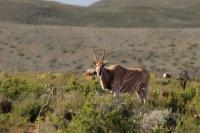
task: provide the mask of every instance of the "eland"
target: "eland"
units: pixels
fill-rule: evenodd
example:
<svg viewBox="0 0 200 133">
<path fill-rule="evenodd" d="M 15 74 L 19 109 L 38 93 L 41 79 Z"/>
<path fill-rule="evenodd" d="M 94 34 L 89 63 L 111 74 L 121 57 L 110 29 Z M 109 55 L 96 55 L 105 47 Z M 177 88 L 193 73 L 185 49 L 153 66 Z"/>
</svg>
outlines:
<svg viewBox="0 0 200 133">
<path fill-rule="evenodd" d="M 136 68 L 126 68 L 116 64 L 115 65 L 111 65 L 108 67 L 106 67 L 106 61 L 104 61 L 105 54 L 105 50 L 103 51 L 103 55 L 101 59 L 98 59 L 96 55 L 94 50 L 93 49 L 93 54 L 95 61 L 93 62 L 95 66 L 95 69 L 90 69 L 85 72 L 84 75 L 87 76 L 97 75 L 100 81 L 101 87 L 104 90 L 108 90 L 114 93 L 114 98 L 117 94 L 122 93 L 127 93 L 136 92 L 139 98 L 141 103 L 145 103 L 147 97 L 148 87 L 150 76 L 149 72 L 146 69 L 138 67 Z"/>
</svg>

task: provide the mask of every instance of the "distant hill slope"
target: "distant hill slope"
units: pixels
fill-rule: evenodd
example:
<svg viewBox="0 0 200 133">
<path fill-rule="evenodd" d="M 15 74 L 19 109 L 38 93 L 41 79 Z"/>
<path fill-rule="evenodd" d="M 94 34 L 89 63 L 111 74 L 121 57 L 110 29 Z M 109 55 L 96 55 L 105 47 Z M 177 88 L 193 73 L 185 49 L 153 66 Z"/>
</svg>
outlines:
<svg viewBox="0 0 200 133">
<path fill-rule="evenodd" d="M 62 25 L 83 26 L 106 27 L 175 27 L 173 28 L 182 27 L 200 27 L 200 3 L 196 0 L 158 0 L 103 0 L 94 4 L 88 8 L 84 7 L 65 5 L 53 2 L 49 2 L 40 0 L 0 0 L 0 21 L 5 21 L 13 23 L 34 24 Z"/>
<path fill-rule="evenodd" d="M 74 6 L 70 6 L 57 3 L 53 2 L 49 2 L 40 0 L 3 0 L 1 1 L 0 2 L 0 20 L 3 21 L 7 21 L 20 23 L 33 24 L 54 24 L 59 25 L 63 24 L 70 25 L 80 25 L 85 22 L 81 21 L 79 20 L 82 19 L 82 16 L 87 15 L 86 10 L 85 12 L 84 8 Z"/>
<path fill-rule="evenodd" d="M 200 25 L 200 1 L 194 0 L 122 0 L 102 0 L 92 5 L 91 8 L 98 11 L 108 12 L 121 14 L 122 18 L 127 25 L 138 27 L 138 26 L 145 27 L 199 27 Z"/>
<path fill-rule="evenodd" d="M 95 7 L 107 9 L 116 9 L 128 7 L 138 7 L 142 6 L 149 7 L 154 7 L 159 8 L 157 7 L 174 8 L 178 8 L 190 6 L 198 4 L 200 4 L 200 1 L 196 0 L 122 0 L 102 0 L 100 1 L 95 3 L 91 6 Z"/>
</svg>

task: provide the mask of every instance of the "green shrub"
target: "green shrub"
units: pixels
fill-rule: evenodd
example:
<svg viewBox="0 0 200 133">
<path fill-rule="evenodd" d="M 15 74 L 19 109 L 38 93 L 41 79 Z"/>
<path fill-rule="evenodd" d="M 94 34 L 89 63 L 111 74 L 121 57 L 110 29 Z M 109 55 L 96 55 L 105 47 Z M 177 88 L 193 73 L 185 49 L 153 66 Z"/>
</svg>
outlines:
<svg viewBox="0 0 200 133">
<path fill-rule="evenodd" d="M 99 81 L 94 80 L 92 81 L 86 82 L 88 81 L 82 80 L 82 79 L 77 76 L 79 75 L 73 75 L 71 76 L 70 76 L 68 80 L 69 80 L 67 85 L 66 92 L 73 91 L 71 90 L 75 91 L 77 90 L 85 93 L 83 94 L 86 95 L 87 95 L 92 92 L 92 93 L 101 94 L 103 93 L 103 89 L 102 91 Z"/>
<path fill-rule="evenodd" d="M 168 105 L 167 106 L 172 109 L 173 112 L 180 111 L 178 112 L 184 113 L 186 109 L 186 106 L 188 102 L 192 102 L 190 101 L 195 97 L 196 93 L 196 90 L 192 88 L 190 88 L 185 90 L 173 91 L 171 92 L 171 96 L 168 102 Z"/>
<path fill-rule="evenodd" d="M 175 129 L 175 132 L 180 133 L 198 133 L 200 130 L 200 122 L 194 119 L 194 117 L 190 114 L 186 114 L 182 116 L 178 119 L 177 125 Z"/>
<path fill-rule="evenodd" d="M 196 94 L 196 90 L 192 88 L 190 88 L 186 90 L 181 93 L 181 99 L 184 103 L 185 105 L 188 101 L 189 102 L 194 98 Z"/>
<path fill-rule="evenodd" d="M 0 99 L 0 113 L 10 113 L 12 110 L 13 104 L 10 100 L 4 99 Z"/>
<path fill-rule="evenodd" d="M 0 129 L 1 133 L 9 133 L 10 132 L 9 129 L 10 129 L 12 125 L 8 125 L 10 124 L 8 123 L 10 120 L 10 115 L 8 114 L 0 114 Z"/>
<path fill-rule="evenodd" d="M 37 84 L 32 86 L 31 85 L 31 90 L 35 95 L 38 99 L 42 94 L 44 94 L 46 89 L 42 86 L 38 84 L 37 86 Z"/>
<path fill-rule="evenodd" d="M 167 107 L 172 109 L 172 112 L 176 112 L 178 109 L 178 99 L 179 101 L 177 94 L 176 93 L 172 91 L 171 94 L 171 96 L 169 100 L 168 101 Z"/>
<path fill-rule="evenodd" d="M 170 82 L 170 80 L 168 79 L 163 79 L 158 82 L 163 86 L 165 86 L 169 84 Z"/>
<path fill-rule="evenodd" d="M 37 118 L 40 110 L 42 106 L 37 102 L 34 102 L 25 106 L 24 107 L 21 112 L 21 116 L 25 118 L 27 120 L 31 122 L 34 122 Z"/>
<path fill-rule="evenodd" d="M 102 94 L 104 92 L 101 87 L 100 83 L 98 81 L 94 80 L 95 81 L 91 81 L 87 83 L 84 87 L 85 92 L 85 96 L 86 96 L 90 93 L 93 92 L 91 93 L 96 93 L 98 95 Z"/>
<path fill-rule="evenodd" d="M 88 95 L 85 101 L 80 110 L 81 111 L 75 114 L 77 114 L 72 120 L 69 126 L 69 132 L 80 133 L 78 132 L 87 133 L 89 132 L 94 133 L 108 133 L 106 132 L 114 133 L 118 133 L 127 132 L 131 133 L 138 132 L 140 128 L 140 120 L 139 113 L 134 110 L 133 105 L 129 104 L 122 104 L 114 105 L 111 103 L 106 104 L 105 102 L 102 103 L 96 99 L 95 99 L 93 95 Z"/>
<path fill-rule="evenodd" d="M 137 110 L 131 107 L 133 106 L 128 104 L 128 105 L 124 104 L 126 105 L 120 105 L 120 107 L 116 108 L 115 106 L 110 109 L 110 111 L 105 113 L 102 117 L 103 121 L 102 125 L 104 126 L 105 130 L 103 131 L 108 132 L 110 132 L 108 131 L 115 133 L 135 133 L 139 132 L 140 128 L 141 121 L 141 117 L 139 113 L 139 112 L 135 111 Z"/>
<path fill-rule="evenodd" d="M 15 78 L 10 78 L 12 79 L 9 79 L 3 82 L 1 87 L 0 90 L 1 93 L 8 98 L 12 100 L 17 100 L 21 94 L 25 93 L 25 92 L 29 93 L 32 92 L 36 95 L 35 96 L 39 97 L 40 96 L 45 92 L 45 88 L 41 85 L 38 83 L 34 83 L 34 82 L 32 83 L 27 81 L 27 80 Z"/>
<path fill-rule="evenodd" d="M 3 83 L 1 89 L 0 87 L 0 92 L 7 97 L 13 100 L 19 99 L 18 98 L 22 93 L 23 92 L 27 90 L 28 90 L 29 86 L 25 80 L 15 79 L 15 78 L 13 79 L 9 79 L 7 80 Z"/>
<path fill-rule="evenodd" d="M 95 80 L 89 81 L 84 80 L 80 75 L 72 74 L 53 73 L 41 74 L 24 74 L 20 73 L 14 75 L 10 74 L 6 77 L 0 75 L 0 96 L 4 99 L 3 101 L 8 104 L 12 103 L 12 110 L 7 113 L 0 113 L 0 124 L 2 128 L 2 131 L 10 131 L 10 126 L 13 129 L 19 129 L 19 132 L 27 128 L 30 122 L 36 122 L 43 126 L 41 132 L 48 132 L 47 128 L 51 128 L 52 132 L 87 133 L 85 132 L 93 133 L 120 133 L 143 132 L 143 123 L 146 117 L 147 121 L 156 125 L 150 126 L 154 129 L 145 130 L 148 132 L 191 132 L 199 131 L 199 121 L 193 118 L 194 115 L 198 115 L 200 111 L 200 92 L 199 90 L 200 86 L 199 82 L 193 81 L 187 89 L 180 89 L 179 81 L 172 79 L 171 78 L 169 83 L 165 84 L 167 82 L 161 83 L 162 81 L 154 75 L 151 75 L 150 89 L 149 90 L 147 104 L 141 106 L 135 93 L 133 94 L 120 94 L 117 102 L 113 103 L 113 99 L 112 94 L 104 92 L 101 88 L 99 81 Z M 50 93 L 49 91 L 52 86 L 56 88 L 53 96 L 48 106 L 44 109 L 44 115 L 38 119 L 38 113 L 42 106 L 46 103 Z M 169 96 L 165 97 L 161 95 L 163 91 L 169 92 Z M 5 108 L 3 109 L 7 109 L 7 104 L 2 104 Z"/>
<path fill-rule="evenodd" d="M 79 80 L 78 76 L 74 75 L 72 75 L 69 79 L 67 87 L 66 92 L 73 90 L 77 90 L 83 87 L 82 86 L 80 83 L 80 78 Z"/>
</svg>

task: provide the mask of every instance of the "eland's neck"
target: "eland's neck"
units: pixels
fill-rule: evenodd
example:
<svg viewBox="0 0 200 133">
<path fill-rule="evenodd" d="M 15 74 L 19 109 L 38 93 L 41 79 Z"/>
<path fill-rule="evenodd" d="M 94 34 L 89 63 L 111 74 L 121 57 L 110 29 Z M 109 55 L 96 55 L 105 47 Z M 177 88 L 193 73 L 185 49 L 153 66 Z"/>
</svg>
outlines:
<svg viewBox="0 0 200 133">
<path fill-rule="evenodd" d="M 99 76 L 98 76 L 100 80 L 100 82 L 102 89 L 107 89 L 111 90 L 111 87 L 112 75 L 108 69 L 104 68 L 102 71 L 102 74 Z"/>
</svg>

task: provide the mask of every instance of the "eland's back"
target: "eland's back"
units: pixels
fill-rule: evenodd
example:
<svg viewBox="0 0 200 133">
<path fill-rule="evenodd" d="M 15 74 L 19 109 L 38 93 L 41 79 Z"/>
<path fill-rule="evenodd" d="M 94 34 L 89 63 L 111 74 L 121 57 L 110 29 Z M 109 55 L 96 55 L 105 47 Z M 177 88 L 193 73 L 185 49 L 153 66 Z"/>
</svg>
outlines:
<svg viewBox="0 0 200 133">
<path fill-rule="evenodd" d="M 117 93 L 126 93 L 137 92 L 138 95 L 141 100 L 141 102 L 145 102 L 145 100 L 147 96 L 148 86 L 150 78 L 150 75 L 147 69 L 136 67 L 138 68 L 126 68 L 119 65 L 111 65 L 112 66 L 108 67 L 109 70 L 111 74 L 112 72 L 113 78 L 111 85 L 112 91 L 116 92 Z"/>
</svg>

